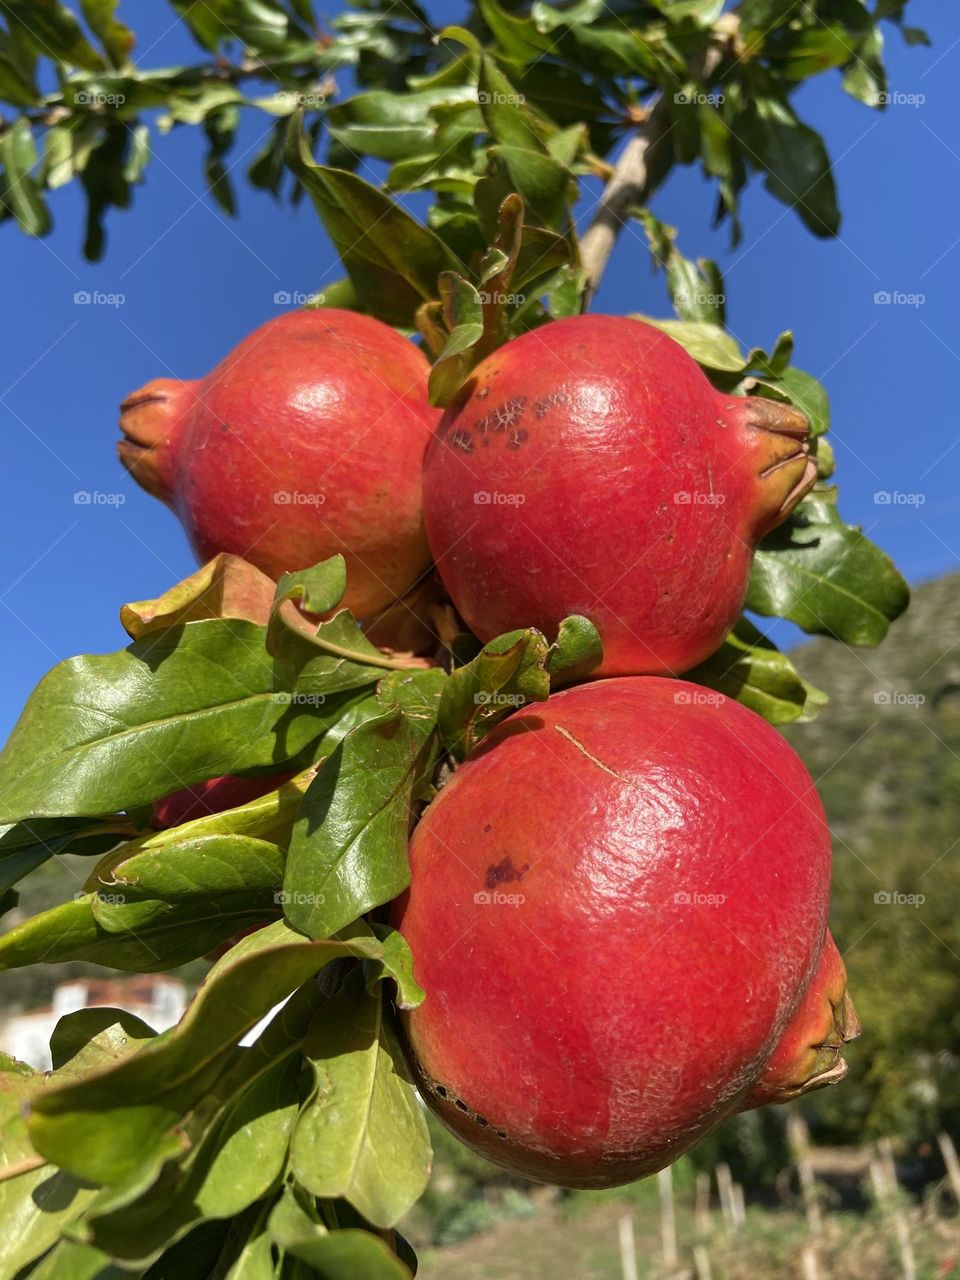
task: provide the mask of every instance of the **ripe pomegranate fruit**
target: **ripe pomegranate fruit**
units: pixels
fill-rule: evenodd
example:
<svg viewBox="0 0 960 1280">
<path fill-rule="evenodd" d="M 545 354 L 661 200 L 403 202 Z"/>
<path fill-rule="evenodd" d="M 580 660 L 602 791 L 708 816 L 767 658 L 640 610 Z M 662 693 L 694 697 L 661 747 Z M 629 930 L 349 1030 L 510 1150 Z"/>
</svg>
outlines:
<svg viewBox="0 0 960 1280">
<path fill-rule="evenodd" d="M 686 682 L 653 677 L 611 679 L 573 687 L 516 713 L 488 735 L 427 809 L 411 840 L 411 887 L 393 908 L 393 922 L 408 938 L 426 1001 L 403 1018 L 412 1065 L 430 1108 L 467 1144 L 513 1172 L 565 1186 L 606 1187 L 642 1177 L 673 1161 L 726 1116 L 756 1102 L 752 1096 L 819 965 L 826 929 L 831 857 L 828 827 L 813 782 L 793 748 L 758 716 L 735 702 Z"/>
<path fill-rule="evenodd" d="M 480 363 L 440 422 L 424 464 L 424 512 L 429 542 L 446 588 L 466 623 L 484 641 L 513 628 L 534 625 L 551 635 L 567 614 L 586 614 L 602 633 L 604 660 L 596 675 L 681 673 L 716 650 L 740 612 L 756 543 L 788 514 L 816 479 L 816 462 L 808 455 L 808 422 L 798 410 L 767 399 L 719 394 L 684 349 L 658 329 L 630 318 L 587 315 L 558 321 L 512 340 Z"/>
<path fill-rule="evenodd" d="M 193 820 L 243 805 L 280 787 L 295 774 L 287 772 L 277 775 L 256 778 L 226 775 L 180 789 L 155 802 L 152 809 L 151 826 L 159 830 L 176 827 Z"/>
<path fill-rule="evenodd" d="M 120 459 L 140 484 L 175 510 L 202 562 L 223 551 L 242 556 L 276 579 L 285 571 L 305 568 L 340 551 L 346 558 L 348 571 L 345 605 L 364 620 L 403 596 L 430 564 L 422 522 L 421 471 L 423 452 L 438 415 L 425 399 L 429 363 L 414 345 L 376 319 L 336 309 L 285 313 L 250 334 L 209 375 L 197 381 L 152 380 L 121 405 Z"/>
</svg>

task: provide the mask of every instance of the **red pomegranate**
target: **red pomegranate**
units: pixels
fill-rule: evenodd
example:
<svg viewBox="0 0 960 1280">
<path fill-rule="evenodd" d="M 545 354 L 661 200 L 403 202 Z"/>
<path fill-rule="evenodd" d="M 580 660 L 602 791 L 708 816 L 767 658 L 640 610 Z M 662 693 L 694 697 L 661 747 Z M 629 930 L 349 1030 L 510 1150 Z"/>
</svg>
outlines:
<svg viewBox="0 0 960 1280">
<path fill-rule="evenodd" d="M 280 787 L 295 775 L 288 772 L 277 775 L 256 778 L 227 775 L 211 779 L 176 791 L 154 803 L 150 825 L 159 830 L 180 826 L 184 823 L 243 805 Z"/>
<path fill-rule="evenodd" d="M 690 669 L 717 648 L 740 612 L 756 542 L 787 515 L 816 479 L 816 462 L 808 455 L 807 420 L 797 411 L 773 400 L 719 394 L 684 349 L 658 329 L 630 318 L 588 315 L 558 321 L 508 342 L 479 365 L 441 421 L 424 463 L 424 512 L 429 542 L 445 587 L 468 625 L 484 641 L 513 628 L 534 625 L 551 634 L 567 614 L 586 614 L 601 630 L 605 657 L 598 674 L 678 673 Z"/>
<path fill-rule="evenodd" d="M 340 551 L 348 566 L 346 604 L 358 618 L 368 618 L 408 592 L 431 562 L 421 520 L 421 468 L 423 452 L 438 415 L 425 400 L 429 364 L 417 348 L 379 320 L 344 311 L 314 310 L 288 312 L 251 333 L 209 375 L 198 381 L 154 380 L 126 399 L 121 407 L 120 459 L 140 484 L 176 510 L 201 561 L 225 551 L 246 558 L 275 579 L 286 571 L 305 568 Z"/>
<path fill-rule="evenodd" d="M 640 1178 L 672 1162 L 722 1119 L 745 1106 L 790 1023 L 820 960 L 826 925 L 831 860 L 828 827 L 812 781 L 796 753 L 776 731 L 742 705 L 694 685 L 662 678 L 618 678 L 581 685 L 517 712 L 489 735 L 429 806 L 411 841 L 411 887 L 394 908 L 393 921 L 412 945 L 417 978 L 428 994 L 422 1006 L 404 1017 L 411 1059 L 429 1106 L 461 1139 L 493 1161 L 529 1177 L 568 1186 L 605 1187 Z"/>
</svg>

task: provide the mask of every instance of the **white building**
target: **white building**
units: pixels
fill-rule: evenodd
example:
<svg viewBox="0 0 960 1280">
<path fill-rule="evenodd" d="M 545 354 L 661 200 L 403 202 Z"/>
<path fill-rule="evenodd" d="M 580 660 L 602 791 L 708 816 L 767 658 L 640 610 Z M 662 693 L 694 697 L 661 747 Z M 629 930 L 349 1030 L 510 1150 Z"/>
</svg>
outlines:
<svg viewBox="0 0 960 1280">
<path fill-rule="evenodd" d="M 53 1030 L 63 1016 L 84 1008 L 114 1007 L 137 1016 L 159 1033 L 180 1021 L 187 1004 L 187 992 L 183 982 L 161 975 L 137 975 L 129 978 L 107 979 L 82 979 L 62 983 L 55 989 L 51 1006 L 16 1015 L 0 1022 L 0 1050 L 40 1070 L 50 1070 L 52 1065 L 49 1046 Z"/>
</svg>

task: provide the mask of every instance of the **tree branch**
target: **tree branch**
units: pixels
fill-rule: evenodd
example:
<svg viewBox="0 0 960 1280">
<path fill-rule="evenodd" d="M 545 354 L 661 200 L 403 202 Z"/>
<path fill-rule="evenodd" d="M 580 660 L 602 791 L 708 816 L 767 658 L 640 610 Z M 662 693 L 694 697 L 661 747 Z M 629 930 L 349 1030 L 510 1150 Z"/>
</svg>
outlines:
<svg viewBox="0 0 960 1280">
<path fill-rule="evenodd" d="M 589 300 L 597 288 L 622 228 L 629 219 L 631 207 L 646 202 L 656 176 L 652 154 L 671 129 L 669 105 L 661 93 L 652 106 L 647 116 L 626 145 L 603 192 L 597 212 L 580 242 L 581 259 L 587 282 L 585 301 Z M 690 69 L 690 78 L 699 85 L 705 84 L 721 62 L 724 54 L 735 41 L 739 26 L 737 14 L 727 14 L 715 25 L 711 42 Z"/>
</svg>

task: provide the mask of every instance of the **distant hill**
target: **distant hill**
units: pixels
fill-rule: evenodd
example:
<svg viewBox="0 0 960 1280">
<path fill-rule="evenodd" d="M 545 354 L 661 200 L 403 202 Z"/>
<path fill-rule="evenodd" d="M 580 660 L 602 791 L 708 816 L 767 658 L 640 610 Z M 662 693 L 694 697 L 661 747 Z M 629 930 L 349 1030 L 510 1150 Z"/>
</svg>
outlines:
<svg viewBox="0 0 960 1280">
<path fill-rule="evenodd" d="M 831 700 L 817 720 L 785 731 L 818 782 L 834 835 L 833 928 L 850 973 L 850 988 L 864 1025 L 863 1039 L 850 1049 L 851 1077 L 844 1085 L 817 1096 L 815 1110 L 839 1137 L 854 1139 L 884 1131 L 923 1138 L 938 1124 L 955 1125 L 960 1118 L 960 657 L 960 573 L 952 573 L 916 587 L 910 608 L 877 649 L 852 649 L 822 638 L 798 647 L 791 656 L 805 677 L 828 693 Z"/>
</svg>

